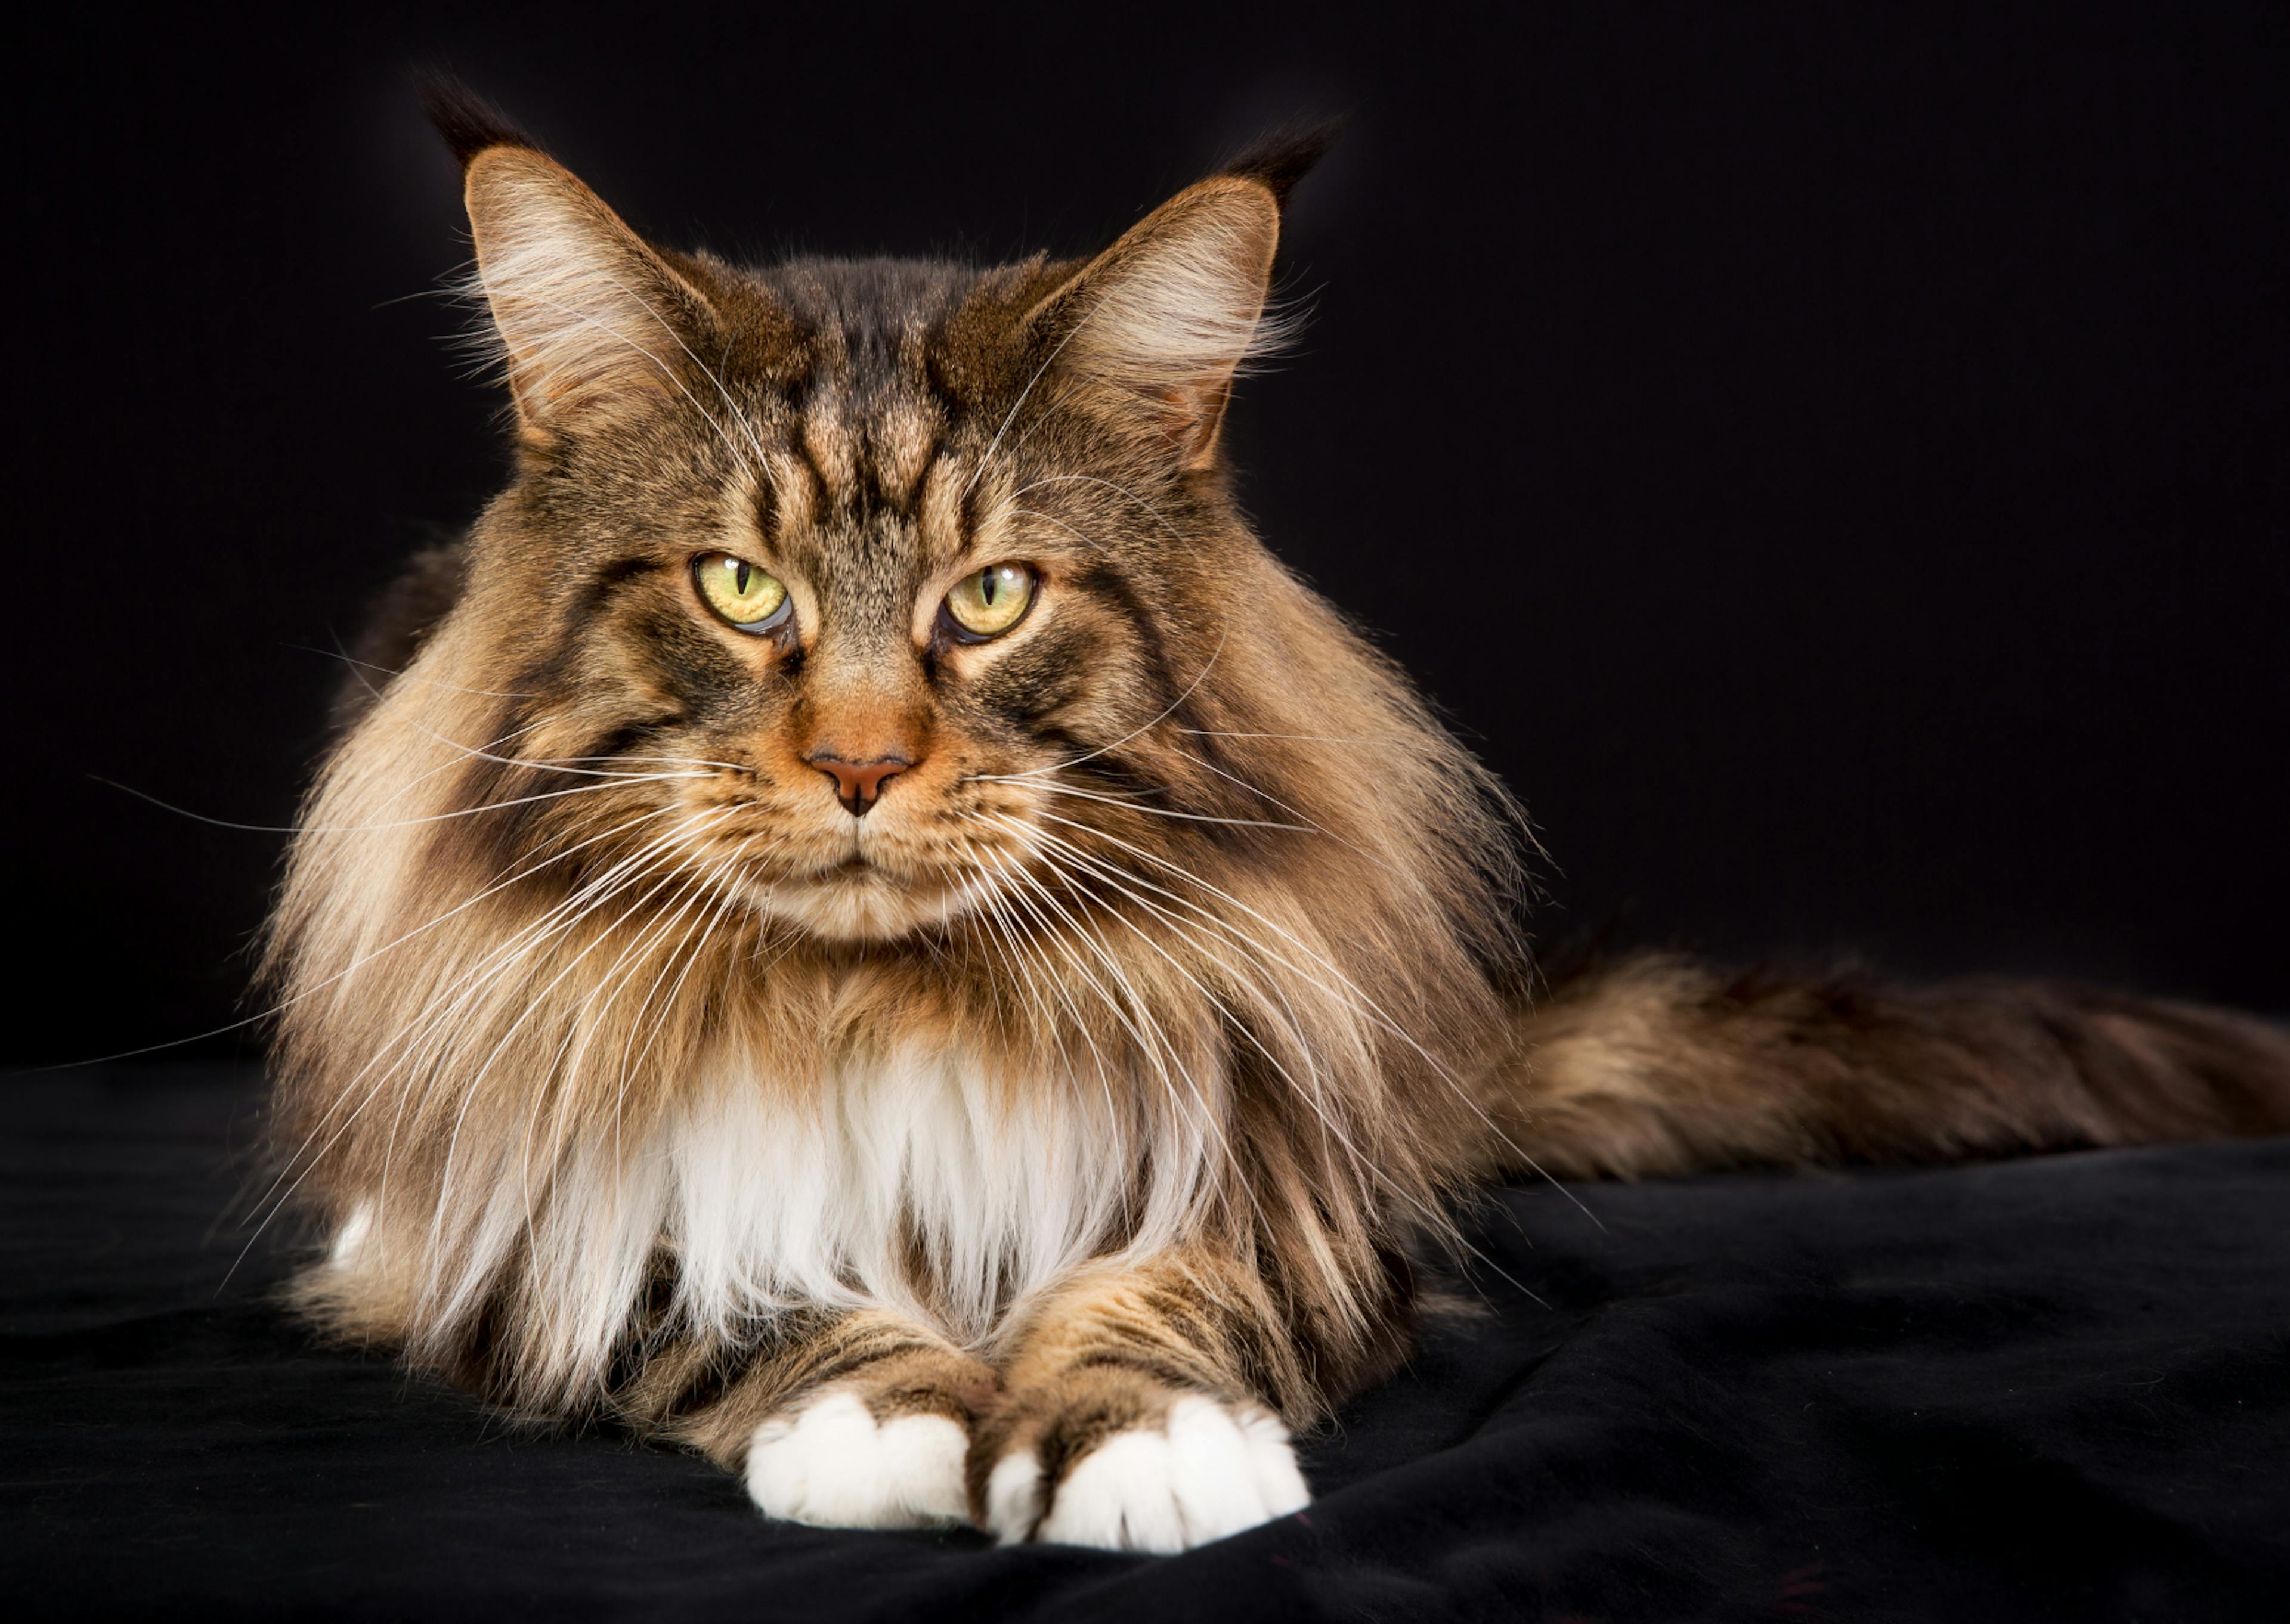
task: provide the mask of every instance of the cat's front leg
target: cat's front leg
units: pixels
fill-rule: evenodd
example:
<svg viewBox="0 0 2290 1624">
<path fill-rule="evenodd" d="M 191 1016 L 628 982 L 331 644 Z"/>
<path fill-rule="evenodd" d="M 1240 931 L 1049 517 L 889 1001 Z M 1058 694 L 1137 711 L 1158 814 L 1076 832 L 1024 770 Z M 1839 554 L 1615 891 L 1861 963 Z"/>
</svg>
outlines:
<svg viewBox="0 0 2290 1624">
<path fill-rule="evenodd" d="M 1101 1273 L 1074 1282 L 1028 1316 L 1003 1371 L 1006 1396 L 976 1436 L 968 1462 L 972 1516 L 1004 1543 L 1034 1540 L 1159 1552 L 1177 1552 L 1299 1510 L 1310 1499 L 1286 1428 L 1260 1386 L 1279 1327 L 1235 1267 L 1213 1258 L 1183 1255 L 1136 1270 Z"/>
<path fill-rule="evenodd" d="M 973 1437 L 1000 1396 L 997 1373 L 933 1332 L 889 1313 L 803 1315 L 785 1324 L 771 1346 L 752 1352 L 728 1384 L 723 1380 L 724 1356 L 697 1348 L 672 1349 L 654 1359 L 637 1385 L 653 1424 L 740 1475 L 758 1508 L 773 1517 L 823 1526 L 877 1528 L 943 1526 L 969 1520 L 965 1468 Z"/>
</svg>

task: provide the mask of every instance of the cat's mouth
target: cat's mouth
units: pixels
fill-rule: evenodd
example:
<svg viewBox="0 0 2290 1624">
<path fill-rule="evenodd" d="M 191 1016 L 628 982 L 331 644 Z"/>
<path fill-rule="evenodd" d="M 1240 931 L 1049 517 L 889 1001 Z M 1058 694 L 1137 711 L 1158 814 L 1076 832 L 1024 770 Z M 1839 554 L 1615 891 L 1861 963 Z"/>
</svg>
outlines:
<svg viewBox="0 0 2290 1624">
<path fill-rule="evenodd" d="M 762 915 L 796 925 L 811 935 L 834 941 L 890 941 L 945 924 L 987 903 L 1007 881 L 1007 862 L 989 848 L 942 843 L 894 826 L 854 828 L 844 826 L 798 831 L 791 839 L 765 830 L 734 844 L 751 865 L 732 887 Z"/>
<path fill-rule="evenodd" d="M 749 895 L 762 911 L 796 924 L 813 935 L 837 941 L 892 941 L 970 910 L 982 893 L 982 878 L 927 870 L 912 872 L 855 852 L 794 877 L 754 887 Z"/>
</svg>

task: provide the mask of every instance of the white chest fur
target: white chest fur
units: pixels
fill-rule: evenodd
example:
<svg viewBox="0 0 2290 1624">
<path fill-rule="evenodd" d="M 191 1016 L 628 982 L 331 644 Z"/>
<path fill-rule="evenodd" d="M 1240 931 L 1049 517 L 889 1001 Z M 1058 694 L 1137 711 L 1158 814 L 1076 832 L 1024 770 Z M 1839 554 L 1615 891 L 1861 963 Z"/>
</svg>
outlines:
<svg viewBox="0 0 2290 1624">
<path fill-rule="evenodd" d="M 697 1324 L 726 1330 L 754 1313 L 802 1304 L 899 1308 L 966 1343 L 983 1340 L 1013 1302 L 1056 1281 L 1110 1244 L 1146 1252 L 1167 1245 L 1189 1228 L 1215 1137 L 1194 1112 L 1147 1109 L 1135 1080 L 1089 1077 L 1013 1079 L 994 1075 L 965 1052 L 916 1049 L 839 1066 L 814 1096 L 796 1101 L 762 1078 L 756 1062 L 727 1058 L 691 1109 L 663 1132 L 661 1231 L 679 1260 L 683 1307 Z"/>
</svg>

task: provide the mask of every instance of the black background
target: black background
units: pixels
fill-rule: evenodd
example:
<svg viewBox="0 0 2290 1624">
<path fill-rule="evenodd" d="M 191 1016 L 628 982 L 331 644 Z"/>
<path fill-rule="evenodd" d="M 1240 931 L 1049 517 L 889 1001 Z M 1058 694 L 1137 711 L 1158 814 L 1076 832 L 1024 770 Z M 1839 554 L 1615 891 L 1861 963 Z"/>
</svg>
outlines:
<svg viewBox="0 0 2290 1624">
<path fill-rule="evenodd" d="M 0 41 L 11 173 L 6 780 L 0 865 L 13 945 L 7 1060 L 52 1060 L 185 1036 L 231 1019 L 280 840 L 194 824 L 90 780 L 98 773 L 212 817 L 282 823 L 319 745 L 331 644 L 412 545 L 472 514 L 503 471 L 492 396 L 458 378 L 436 283 L 461 260 L 455 177 L 414 108 L 409 69 L 443 59 L 519 115 L 645 229 L 736 253 L 1085 251 L 1272 121 L 1349 109 L 1349 134 L 1296 199 L 1285 276 L 1315 313 L 1301 352 L 1245 391 L 1234 437 L 1267 538 L 1412 665 L 1534 809 L 1556 862 L 1545 940 L 1601 930 L 1741 957 L 1858 951 L 1917 973 L 1982 965 L 2074 972 L 2280 1010 L 2290 525 L 2290 13 L 2277 6 L 1534 6 L 1498 24 L 1142 12 L 485 9 L 253 25 L 80 16 Z M 318 1347 L 262 1294 L 288 1255 L 215 1215 L 257 1191 L 251 1065 L 77 1071 L 18 1092 L 0 1145 L 0 1484 L 24 1509 L 0 1534 L 20 1611 L 278 1616 L 1195 1617 L 2258 1618 L 2280 1609 L 2290 1361 L 2281 1314 L 2290 1156 L 2282 1140 L 2071 1156 L 1934 1171 L 1504 1192 L 1477 1214 L 1485 1310 L 1304 1443 L 1310 1511 L 1167 1563 L 949 1535 L 863 1536 L 759 1522 L 732 1477 L 610 1435 L 525 1439 L 378 1357 Z"/>
<path fill-rule="evenodd" d="M 1271 122 L 1343 109 L 1349 132 L 1294 204 L 1284 276 L 1314 314 L 1300 352 L 1248 387 L 1233 428 L 1248 500 L 1272 547 L 1380 633 L 1529 803 L 1554 859 L 1544 940 L 1599 930 L 1739 957 L 1854 950 L 1915 973 L 1977 966 L 2069 972 L 2279 1009 L 2283 994 L 2286 475 L 2290 433 L 2290 19 L 2276 5 L 2181 8 L 1533 7 L 1500 22 L 988 11 L 384 12 L 292 24 L 46 22 L 12 45 L 13 222 L 5 850 L 17 1001 L 12 1058 L 45 1061 L 185 1036 L 231 1019 L 280 840 L 190 823 L 91 780 L 98 773 L 211 817 L 281 824 L 319 746 L 332 646 L 406 550 L 474 513 L 503 470 L 494 396 L 456 374 L 453 311 L 426 293 L 463 258 L 453 172 L 414 108 L 409 69 L 441 60 L 513 110 L 644 230 L 734 254 L 1085 251 Z"/>
</svg>

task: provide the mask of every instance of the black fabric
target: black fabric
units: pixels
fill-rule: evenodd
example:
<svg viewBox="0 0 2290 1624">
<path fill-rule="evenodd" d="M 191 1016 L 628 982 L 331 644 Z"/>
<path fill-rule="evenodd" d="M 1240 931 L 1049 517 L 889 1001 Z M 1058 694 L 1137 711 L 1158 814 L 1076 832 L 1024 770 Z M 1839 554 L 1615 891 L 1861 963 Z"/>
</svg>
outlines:
<svg viewBox="0 0 2290 1624">
<path fill-rule="evenodd" d="M 319 1347 L 265 1298 L 288 1260 L 260 1244 L 222 1284 L 244 1232 L 217 1220 L 249 1175 L 254 1079 L 242 1071 L 177 1069 L 15 1081 L 5 1149 L 0 1348 L 8 1606 L 48 1613 L 892 1619 L 895 1618 L 2208 1619 L 2283 1617 L 2290 1541 L 2290 1140 L 2254 1141 L 1951 1168 L 1503 1191 L 1475 1225 L 1483 1309 L 1429 1332 L 1410 1370 L 1304 1446 L 1317 1500 L 1301 1515 L 1173 1560 L 1046 1548 L 995 1550 L 980 1536 L 821 1532 L 762 1522 L 734 1482 L 702 1462 L 607 1435 L 531 1437 L 376 1356 Z"/>
</svg>

